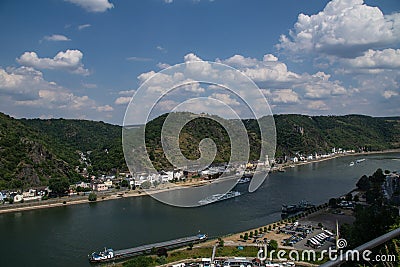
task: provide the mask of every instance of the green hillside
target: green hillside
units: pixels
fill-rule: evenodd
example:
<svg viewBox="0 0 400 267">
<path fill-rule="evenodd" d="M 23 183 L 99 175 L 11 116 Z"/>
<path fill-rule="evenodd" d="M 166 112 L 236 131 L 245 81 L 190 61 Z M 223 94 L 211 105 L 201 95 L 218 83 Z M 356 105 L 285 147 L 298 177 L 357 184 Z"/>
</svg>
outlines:
<svg viewBox="0 0 400 267">
<path fill-rule="evenodd" d="M 122 127 L 101 122 L 81 120 L 52 119 L 48 120 L 34 119 L 14 119 L 0 112 L 0 189 L 47 185 L 50 178 L 58 177 L 66 177 L 72 182 L 82 179 L 75 170 L 77 166 L 81 170 L 86 167 L 91 175 L 112 174 L 127 170 L 123 154 L 121 142 Z M 378 150 L 400 148 L 400 117 L 380 118 L 359 115 L 333 116 L 275 115 L 277 138 L 277 156 L 290 155 L 297 153 L 309 154 L 316 152 L 329 152 L 332 148 Z M 231 147 L 226 131 L 216 122 L 207 118 L 196 118 L 184 126 L 179 137 L 180 147 L 186 158 L 195 159 L 201 155 L 198 149 L 199 142 L 205 138 L 212 138 L 217 146 L 218 152 L 214 162 L 225 162 L 229 161 Z M 166 169 L 170 168 L 161 146 L 160 131 L 167 115 L 163 115 L 148 123 L 146 127 L 146 144 L 150 157 L 157 169 Z M 260 148 L 260 136 L 257 122 L 253 120 L 242 120 L 248 132 L 250 143 L 250 160 L 258 159 Z M 82 151 L 88 161 L 83 162 L 80 156 Z"/>
<path fill-rule="evenodd" d="M 34 186 L 47 185 L 50 178 L 66 177 L 71 181 L 75 181 L 80 179 L 79 175 L 73 170 L 72 166 L 65 161 L 55 153 L 52 147 L 46 143 L 42 136 L 21 122 L 1 113 L 0 114 L 0 189 L 9 188 L 18 188 L 30 186 Z"/>
</svg>

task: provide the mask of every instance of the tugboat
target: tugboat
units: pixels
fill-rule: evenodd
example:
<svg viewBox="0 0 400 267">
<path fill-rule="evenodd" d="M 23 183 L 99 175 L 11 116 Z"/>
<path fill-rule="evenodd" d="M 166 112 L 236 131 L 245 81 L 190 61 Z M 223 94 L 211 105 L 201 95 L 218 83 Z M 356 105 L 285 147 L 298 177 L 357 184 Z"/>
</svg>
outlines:
<svg viewBox="0 0 400 267">
<path fill-rule="evenodd" d="M 114 253 L 113 249 L 108 248 L 110 249 L 105 248 L 104 251 L 98 252 L 94 252 L 90 255 L 88 255 L 90 263 L 91 262 L 102 262 L 106 260 L 108 260 L 114 258 Z"/>
</svg>

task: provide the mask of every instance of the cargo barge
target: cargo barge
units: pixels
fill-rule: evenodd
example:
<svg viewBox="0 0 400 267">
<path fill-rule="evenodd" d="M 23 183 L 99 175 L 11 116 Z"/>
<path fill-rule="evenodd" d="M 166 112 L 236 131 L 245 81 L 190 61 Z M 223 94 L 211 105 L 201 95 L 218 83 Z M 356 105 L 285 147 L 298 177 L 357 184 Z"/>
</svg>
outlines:
<svg viewBox="0 0 400 267">
<path fill-rule="evenodd" d="M 187 245 L 198 243 L 205 241 L 207 238 L 207 234 L 198 234 L 198 235 L 176 239 L 152 244 L 144 245 L 137 247 L 119 250 L 114 250 L 110 248 L 105 248 L 104 251 L 98 252 L 94 252 L 88 256 L 90 262 L 94 263 L 105 262 L 115 260 L 123 259 L 153 252 L 154 250 L 165 249 L 172 249 L 180 247 Z"/>
</svg>

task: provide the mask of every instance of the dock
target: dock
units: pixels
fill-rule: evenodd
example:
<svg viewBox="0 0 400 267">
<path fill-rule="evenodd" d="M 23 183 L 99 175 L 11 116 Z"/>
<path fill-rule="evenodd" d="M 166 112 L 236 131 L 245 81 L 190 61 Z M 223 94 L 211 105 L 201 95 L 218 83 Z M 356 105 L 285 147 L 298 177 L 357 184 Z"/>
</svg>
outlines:
<svg viewBox="0 0 400 267">
<path fill-rule="evenodd" d="M 207 239 L 207 235 L 203 234 L 198 234 L 198 235 L 180 238 L 168 241 L 144 245 L 132 248 L 117 250 L 112 250 L 112 256 L 110 257 L 96 259 L 94 256 L 95 252 L 91 254 L 93 255 L 89 255 L 89 261 L 94 262 L 102 262 L 114 260 L 119 259 L 123 259 L 140 255 L 144 254 L 148 254 L 154 252 L 154 250 L 163 249 L 172 249 L 181 247 L 192 244 L 199 243 Z"/>
</svg>

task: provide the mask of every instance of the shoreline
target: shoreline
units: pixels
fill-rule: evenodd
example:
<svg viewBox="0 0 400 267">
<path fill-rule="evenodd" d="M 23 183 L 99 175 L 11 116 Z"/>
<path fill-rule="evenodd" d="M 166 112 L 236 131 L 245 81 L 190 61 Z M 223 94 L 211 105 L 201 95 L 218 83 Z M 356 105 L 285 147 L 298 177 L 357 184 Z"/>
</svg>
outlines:
<svg viewBox="0 0 400 267">
<path fill-rule="evenodd" d="M 37 202 L 31 202 L 35 204 L 30 206 L 14 207 L 0 207 L 0 216 L 1 214 L 42 209 L 46 209 L 50 208 L 90 203 L 94 203 L 111 200 L 116 200 L 120 199 L 133 197 L 148 196 L 162 192 L 185 188 L 185 187 L 198 186 L 208 184 L 211 182 L 202 180 L 197 182 L 191 182 L 184 184 L 175 184 L 172 186 L 166 188 L 162 188 L 155 190 L 148 191 L 144 190 L 133 190 L 117 192 L 113 192 L 105 193 L 104 195 L 97 193 L 98 199 L 95 201 L 89 201 L 86 195 L 84 199 L 81 198 L 77 199 L 60 198 L 54 201 L 54 203 L 45 203 L 46 200 L 41 201 Z M 305 162 L 301 162 L 289 164 L 280 165 L 278 169 L 282 169 L 291 168 L 291 165 L 298 166 L 316 163 L 337 158 L 349 156 L 356 156 L 376 154 L 399 153 L 400 149 L 392 149 L 390 150 L 363 152 L 344 154 L 338 154 L 334 156 Z M 17 204 L 11 204 L 14 205 L 19 205 Z M 66 202 L 65 204 L 62 202 Z"/>
</svg>

